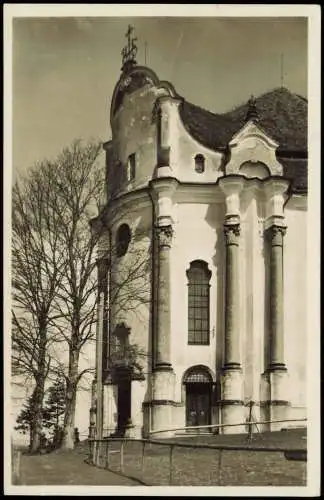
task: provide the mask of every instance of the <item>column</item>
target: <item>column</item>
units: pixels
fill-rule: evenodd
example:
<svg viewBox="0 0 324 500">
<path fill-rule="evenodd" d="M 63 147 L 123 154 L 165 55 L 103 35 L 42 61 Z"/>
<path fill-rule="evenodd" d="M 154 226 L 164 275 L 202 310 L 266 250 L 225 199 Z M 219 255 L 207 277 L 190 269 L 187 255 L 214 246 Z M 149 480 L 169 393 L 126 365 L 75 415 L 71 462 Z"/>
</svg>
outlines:
<svg viewBox="0 0 324 500">
<path fill-rule="evenodd" d="M 154 243 L 153 288 L 155 296 L 154 301 L 153 334 L 153 356 L 152 381 L 152 398 L 149 402 L 151 415 L 151 430 L 167 429 L 173 426 L 172 412 L 174 404 L 174 393 L 175 375 L 172 367 L 171 356 L 171 297 L 172 293 L 171 286 L 171 250 L 174 233 L 173 228 L 173 195 L 178 185 L 178 181 L 174 178 L 168 177 L 157 177 L 150 182 L 151 196 L 154 206 Z M 163 433 L 159 437 L 170 437 L 171 433 Z"/>
<path fill-rule="evenodd" d="M 172 409 L 174 397 L 174 374 L 171 362 L 171 297 L 170 274 L 170 251 L 173 233 L 172 224 L 156 226 L 157 245 L 158 243 L 157 256 L 157 303 L 156 312 L 157 318 L 154 342 L 155 346 L 154 350 L 155 354 L 154 358 L 153 377 L 152 424 L 154 430 L 163 429 L 172 426 Z M 169 437 L 166 432 L 160 437 Z"/>
<path fill-rule="evenodd" d="M 286 230 L 286 226 L 274 224 L 266 230 L 266 237 L 268 244 L 269 258 L 268 262 L 269 268 L 269 279 L 268 300 L 269 314 L 268 337 L 268 366 L 266 371 L 269 388 L 267 405 L 270 409 L 267 413 L 269 420 L 284 420 L 287 416 L 287 409 L 289 405 L 287 394 L 287 370 L 284 359 L 284 323 L 283 319 L 284 315 L 283 284 L 283 241 Z M 279 430 L 284 426 L 284 422 L 273 422 L 269 426 L 271 430 Z"/>
<path fill-rule="evenodd" d="M 168 225 L 164 226 L 157 226 L 156 228 L 158 243 L 158 269 L 157 298 L 157 320 L 156 349 L 155 368 L 167 368 L 171 367 L 170 356 L 170 329 L 171 325 L 170 278 L 170 249 L 172 240 L 173 230 L 172 225 Z"/>
<path fill-rule="evenodd" d="M 97 320 L 96 341 L 96 423 L 96 435 L 97 439 L 102 439 L 103 423 L 103 350 L 104 342 L 106 342 L 107 333 L 106 328 L 107 299 L 108 293 L 108 274 L 109 262 L 107 258 L 98 258 L 97 263 L 98 289 Z"/>
<path fill-rule="evenodd" d="M 239 312 L 240 306 L 239 270 L 239 247 L 240 227 L 240 223 L 224 223 L 224 231 L 226 243 L 226 273 L 225 292 L 226 296 L 225 301 L 225 335 L 224 358 L 224 370 L 240 368 L 240 316 Z"/>
<path fill-rule="evenodd" d="M 283 247 L 286 230 L 284 215 L 284 206 L 286 199 L 286 192 L 289 185 L 285 179 L 270 179 L 265 184 L 266 205 L 265 238 L 267 245 L 267 255 L 266 264 L 268 268 L 268 340 L 267 344 L 268 360 L 268 365 L 264 376 L 267 388 L 265 405 L 267 418 L 271 420 L 282 420 L 288 417 L 289 402 L 288 393 L 288 373 L 284 356 L 284 299 L 283 276 L 284 265 L 283 258 Z M 281 422 L 274 423 L 268 427 L 272 430 L 280 430 L 285 424 Z"/>
<path fill-rule="evenodd" d="M 220 186 L 225 195 L 226 211 L 224 225 L 225 247 L 225 321 L 223 366 L 221 380 L 221 408 L 222 424 L 236 424 L 245 421 L 243 395 L 243 377 L 241 365 L 241 340 L 240 336 L 241 318 L 240 312 L 241 308 L 240 253 L 240 193 L 244 184 L 244 179 L 234 176 L 227 176 L 220 180 Z M 244 432 L 244 426 L 223 427 L 221 432 L 231 434 Z"/>
<path fill-rule="evenodd" d="M 269 345 L 269 362 L 268 369 L 272 371 L 277 369 L 286 370 L 284 359 L 283 314 L 283 240 L 286 230 L 285 226 L 272 225 L 267 231 L 268 240 L 270 244 L 269 255 L 270 276 L 269 285 L 269 300 L 270 322 L 269 328 L 270 332 Z"/>
</svg>

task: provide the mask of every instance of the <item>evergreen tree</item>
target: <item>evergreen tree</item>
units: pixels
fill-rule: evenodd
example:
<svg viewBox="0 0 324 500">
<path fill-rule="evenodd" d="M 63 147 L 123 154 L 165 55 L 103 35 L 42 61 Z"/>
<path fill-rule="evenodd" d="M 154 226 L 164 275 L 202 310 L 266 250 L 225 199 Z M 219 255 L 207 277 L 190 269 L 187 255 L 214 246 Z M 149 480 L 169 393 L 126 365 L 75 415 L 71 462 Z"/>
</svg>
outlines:
<svg viewBox="0 0 324 500">
<path fill-rule="evenodd" d="M 54 445 L 58 445 L 61 440 L 61 433 L 63 426 L 63 421 L 65 410 L 66 384 L 64 379 L 59 379 L 48 389 L 48 396 L 44 408 L 44 426 L 49 430 L 52 435 Z"/>
<path fill-rule="evenodd" d="M 33 416 L 33 410 L 32 412 L 33 404 L 33 395 L 29 397 L 27 401 L 22 408 L 16 420 L 16 424 L 17 424 L 14 428 L 18 431 L 25 435 L 28 433 L 30 433 Z"/>
</svg>

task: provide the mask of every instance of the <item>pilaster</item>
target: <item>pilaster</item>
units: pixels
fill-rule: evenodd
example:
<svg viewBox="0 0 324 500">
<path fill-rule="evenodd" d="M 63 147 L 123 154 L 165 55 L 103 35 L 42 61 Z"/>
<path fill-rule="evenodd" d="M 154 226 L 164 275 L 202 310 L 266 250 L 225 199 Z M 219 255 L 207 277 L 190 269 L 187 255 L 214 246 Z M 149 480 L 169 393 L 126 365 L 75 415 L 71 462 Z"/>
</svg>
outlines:
<svg viewBox="0 0 324 500">
<path fill-rule="evenodd" d="M 240 177 L 234 176 L 229 176 L 220 180 L 220 186 L 225 195 L 226 212 L 224 224 L 224 229 L 226 252 L 225 295 L 225 321 L 224 344 L 224 357 L 221 381 L 221 406 L 222 424 L 230 424 L 243 422 L 244 416 L 243 387 L 243 383 L 241 363 L 241 341 L 240 336 L 241 320 L 240 311 L 241 307 L 240 300 L 240 251 L 239 247 L 240 239 L 240 193 L 243 187 L 244 180 Z M 242 428 L 238 427 L 223 427 L 221 433 L 238 433 L 242 432 Z"/>
<path fill-rule="evenodd" d="M 263 404 L 269 407 L 268 416 L 270 420 L 285 419 L 289 405 L 288 386 L 287 387 L 288 378 L 288 374 L 285 362 L 284 347 L 284 296 L 283 271 L 284 267 L 283 254 L 284 238 L 286 231 L 284 216 L 284 206 L 288 184 L 284 179 L 270 179 L 265 185 L 265 190 L 267 202 L 267 215 L 265 223 L 265 239 L 268 251 L 269 283 L 268 295 L 269 299 L 268 350 L 268 366 L 265 374 L 268 390 L 268 398 Z M 271 430 L 276 430 L 282 427 L 283 423 L 275 423 L 271 425 Z"/>
<path fill-rule="evenodd" d="M 156 292 L 155 311 L 156 316 L 153 337 L 154 352 L 152 382 L 152 398 L 151 405 L 153 429 L 161 429 L 172 426 L 172 408 L 174 396 L 174 389 L 175 377 L 172 366 L 171 357 L 171 297 L 172 293 L 171 286 L 170 265 L 172 241 L 174 233 L 172 216 L 173 204 L 172 197 L 177 184 L 173 179 L 159 179 L 151 184 L 153 190 L 155 209 L 155 242 L 157 247 L 155 253 L 155 287 Z"/>
</svg>

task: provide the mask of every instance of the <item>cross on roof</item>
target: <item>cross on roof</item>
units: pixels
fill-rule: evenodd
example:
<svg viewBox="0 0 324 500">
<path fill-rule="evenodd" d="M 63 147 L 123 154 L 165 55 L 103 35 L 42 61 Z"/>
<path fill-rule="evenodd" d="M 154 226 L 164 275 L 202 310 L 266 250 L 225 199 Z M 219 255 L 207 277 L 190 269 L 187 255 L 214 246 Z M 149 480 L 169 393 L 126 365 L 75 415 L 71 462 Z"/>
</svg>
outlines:
<svg viewBox="0 0 324 500">
<path fill-rule="evenodd" d="M 134 42 L 138 41 L 136 37 L 132 37 L 132 35 L 134 31 L 134 27 L 130 25 L 129 25 L 126 33 L 125 36 L 127 39 L 127 45 L 123 48 L 121 53 L 122 55 L 122 61 L 123 65 L 122 67 L 122 71 L 127 71 L 134 65 L 136 65 L 136 61 L 137 47 Z"/>
</svg>

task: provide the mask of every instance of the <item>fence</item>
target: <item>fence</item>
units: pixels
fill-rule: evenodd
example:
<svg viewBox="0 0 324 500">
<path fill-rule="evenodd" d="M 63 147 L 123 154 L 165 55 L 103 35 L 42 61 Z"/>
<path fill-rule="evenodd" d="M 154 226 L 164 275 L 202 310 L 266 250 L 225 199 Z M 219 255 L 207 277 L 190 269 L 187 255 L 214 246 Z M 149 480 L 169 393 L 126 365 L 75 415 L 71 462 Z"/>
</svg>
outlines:
<svg viewBox="0 0 324 500">
<path fill-rule="evenodd" d="M 252 440 L 253 430 L 257 430 L 259 433 L 259 425 L 278 423 L 299 422 L 306 422 L 308 418 L 302 418 L 300 419 L 282 419 L 278 420 L 256 421 L 253 420 L 241 423 L 223 424 L 214 424 L 199 426 L 191 426 L 181 427 L 151 431 L 149 432 L 150 436 L 166 433 L 181 431 L 187 431 L 206 430 L 210 430 L 223 428 L 228 427 L 241 427 L 248 428 L 248 440 Z M 188 438 L 193 435 L 188 434 Z"/>
<path fill-rule="evenodd" d="M 19 485 L 20 483 L 20 477 L 21 457 L 21 450 L 16 447 L 12 444 L 11 445 L 11 480 L 13 485 Z"/>
<path fill-rule="evenodd" d="M 287 444 L 286 433 L 282 433 L 285 444 L 277 445 L 273 441 L 267 446 L 265 441 L 260 442 L 253 446 L 249 441 L 243 444 L 211 444 L 191 443 L 167 440 L 156 440 L 121 438 L 110 438 L 102 440 L 91 440 L 89 462 L 96 466 L 134 478 L 146 485 L 185 485 L 196 486 L 200 485 L 239 486 L 266 486 L 270 485 L 285 486 L 301 486 L 306 484 L 306 447 L 291 443 L 292 449 Z"/>
</svg>

